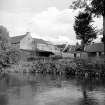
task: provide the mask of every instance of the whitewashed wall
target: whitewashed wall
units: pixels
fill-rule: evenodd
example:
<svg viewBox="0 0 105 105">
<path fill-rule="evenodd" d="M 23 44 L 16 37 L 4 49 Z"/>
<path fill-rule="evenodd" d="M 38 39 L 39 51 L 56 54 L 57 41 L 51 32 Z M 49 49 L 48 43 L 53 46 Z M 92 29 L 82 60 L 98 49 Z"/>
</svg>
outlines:
<svg viewBox="0 0 105 105">
<path fill-rule="evenodd" d="M 60 48 L 59 50 L 56 46 L 49 44 L 42 44 L 38 43 L 37 46 L 38 49 L 41 50 L 47 51 L 55 53 L 60 52 Z"/>
<path fill-rule="evenodd" d="M 54 44 L 49 44 L 45 43 L 47 44 L 38 43 L 34 43 L 33 39 L 29 33 L 28 35 L 23 38 L 20 42 L 20 49 L 27 50 L 35 50 L 36 48 L 43 51 L 47 51 L 55 53 L 60 53 L 60 49 L 53 45 Z"/>
<path fill-rule="evenodd" d="M 32 50 L 34 46 L 33 47 L 32 41 L 33 43 L 33 40 L 30 34 L 29 34 L 23 38 L 20 42 L 20 49 L 28 50 Z"/>
</svg>

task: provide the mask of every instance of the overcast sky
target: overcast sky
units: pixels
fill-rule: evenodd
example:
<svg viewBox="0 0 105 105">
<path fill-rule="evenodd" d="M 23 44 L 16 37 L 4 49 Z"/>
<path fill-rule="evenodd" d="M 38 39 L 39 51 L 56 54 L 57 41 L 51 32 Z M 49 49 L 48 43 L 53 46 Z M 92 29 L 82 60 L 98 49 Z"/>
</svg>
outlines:
<svg viewBox="0 0 105 105">
<path fill-rule="evenodd" d="M 41 38 L 51 41 L 55 43 L 65 42 L 69 42 L 70 44 L 74 44 L 77 42 L 75 36 L 76 36 L 74 31 L 73 29 L 74 17 L 77 15 L 78 11 L 74 11 L 70 9 L 69 8 L 69 7 L 73 0 L 0 0 L 0 24 L 6 26 L 9 32 L 10 32 L 10 36 L 15 36 L 24 34 L 27 32 L 31 32 L 32 36 L 32 37 Z M 101 19 L 98 19 L 95 23 L 95 27 L 96 25 L 99 29 L 100 28 L 102 27 L 102 23 Z"/>
</svg>

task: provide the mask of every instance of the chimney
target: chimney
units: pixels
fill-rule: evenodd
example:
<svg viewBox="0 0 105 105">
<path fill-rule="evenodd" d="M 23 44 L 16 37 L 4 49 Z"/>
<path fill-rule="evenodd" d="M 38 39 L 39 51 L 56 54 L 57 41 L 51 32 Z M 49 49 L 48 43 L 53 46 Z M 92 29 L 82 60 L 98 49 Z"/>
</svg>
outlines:
<svg viewBox="0 0 105 105">
<path fill-rule="evenodd" d="M 32 34 L 30 32 L 26 32 L 26 35 Z"/>
</svg>

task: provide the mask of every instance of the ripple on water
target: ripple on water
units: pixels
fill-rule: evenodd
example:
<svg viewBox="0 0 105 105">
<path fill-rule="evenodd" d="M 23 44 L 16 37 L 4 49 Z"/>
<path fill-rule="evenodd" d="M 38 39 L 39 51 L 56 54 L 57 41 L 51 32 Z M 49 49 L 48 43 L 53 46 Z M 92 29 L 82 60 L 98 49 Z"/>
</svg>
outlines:
<svg viewBox="0 0 105 105">
<path fill-rule="evenodd" d="M 62 88 L 53 88 L 48 91 L 45 91 L 41 93 L 36 95 L 35 98 L 34 103 L 35 101 L 36 105 L 72 105 L 73 104 L 74 105 L 76 101 L 78 101 L 79 98 L 82 97 L 82 93 L 78 90 L 74 88 L 66 87 Z"/>
</svg>

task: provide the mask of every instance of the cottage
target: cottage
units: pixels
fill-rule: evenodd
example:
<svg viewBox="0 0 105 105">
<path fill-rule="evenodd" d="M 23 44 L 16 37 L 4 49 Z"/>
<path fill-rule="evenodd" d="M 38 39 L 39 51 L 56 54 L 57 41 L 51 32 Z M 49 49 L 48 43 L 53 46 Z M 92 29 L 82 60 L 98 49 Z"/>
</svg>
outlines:
<svg viewBox="0 0 105 105">
<path fill-rule="evenodd" d="M 87 53 L 88 57 L 100 57 L 104 55 L 104 44 L 102 43 L 93 43 L 93 44 L 85 46 L 84 51 Z"/>
<path fill-rule="evenodd" d="M 81 52 L 81 58 L 83 59 L 87 59 L 93 62 L 94 63 L 99 63 L 97 64 L 101 63 L 100 64 L 104 63 L 104 44 L 102 43 L 93 43 L 93 44 L 85 46 L 84 51 L 85 52 Z"/>
<path fill-rule="evenodd" d="M 26 35 L 24 35 L 13 37 L 11 39 L 11 44 L 16 48 L 18 48 L 22 50 L 28 51 L 32 51 L 37 52 L 38 55 L 41 56 L 49 56 L 51 54 L 59 54 L 60 52 L 59 48 L 56 47 L 56 46 L 49 42 L 42 39 L 32 38 L 30 33 L 28 32 L 27 31 Z"/>
<path fill-rule="evenodd" d="M 63 44 L 61 45 L 56 45 L 61 49 L 62 53 L 63 58 L 64 57 L 68 57 L 72 58 L 76 57 L 80 57 L 80 49 L 79 51 L 80 45 L 79 47 L 75 45 Z"/>
<path fill-rule="evenodd" d="M 64 44 L 60 44 L 62 45 L 55 45 L 63 52 L 67 52 L 72 53 L 76 51 L 75 48 L 76 50 L 76 46 L 74 45 Z"/>
<path fill-rule="evenodd" d="M 11 37 L 11 45 L 16 48 L 20 48 L 20 43 L 21 39 L 22 39 L 27 35 L 23 35 L 19 36 Z"/>
</svg>

